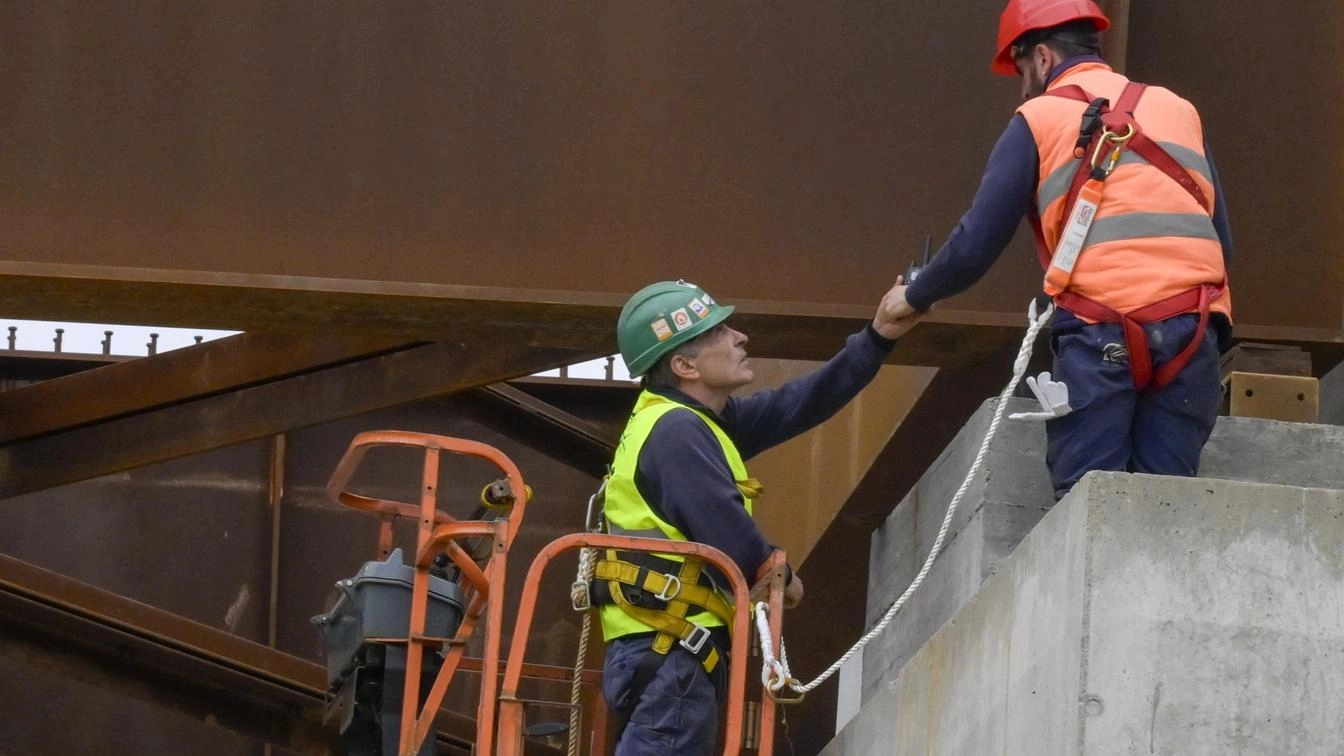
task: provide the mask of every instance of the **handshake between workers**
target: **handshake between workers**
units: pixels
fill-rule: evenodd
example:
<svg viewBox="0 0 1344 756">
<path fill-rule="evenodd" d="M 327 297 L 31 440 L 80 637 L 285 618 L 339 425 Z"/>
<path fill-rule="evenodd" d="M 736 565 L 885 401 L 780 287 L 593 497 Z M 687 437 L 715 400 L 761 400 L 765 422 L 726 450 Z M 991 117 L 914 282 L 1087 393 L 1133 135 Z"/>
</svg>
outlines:
<svg viewBox="0 0 1344 756">
<path fill-rule="evenodd" d="M 874 329 L 883 337 L 894 340 L 908 332 L 926 313 L 918 311 L 907 302 L 905 294 L 907 287 L 903 276 L 898 276 L 895 285 L 882 297 L 872 324 Z"/>
</svg>

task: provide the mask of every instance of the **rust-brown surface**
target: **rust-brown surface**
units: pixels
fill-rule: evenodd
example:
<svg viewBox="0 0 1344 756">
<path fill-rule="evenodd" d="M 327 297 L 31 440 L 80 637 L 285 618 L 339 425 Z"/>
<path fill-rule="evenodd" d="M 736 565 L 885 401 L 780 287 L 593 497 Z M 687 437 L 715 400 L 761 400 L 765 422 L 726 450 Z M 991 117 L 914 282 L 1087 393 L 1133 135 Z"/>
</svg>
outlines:
<svg viewBox="0 0 1344 756">
<path fill-rule="evenodd" d="M 158 2 L 135 8 L 58 1 L 7 5 L 0 13 L 0 240 L 0 285 L 6 317 L 240 329 L 248 336 L 0 394 L 0 493 L 10 515 L 2 551 L 256 641 L 274 624 L 280 649 L 312 658 L 311 600 L 368 554 L 364 525 L 309 500 L 348 438 L 367 418 L 508 443 L 567 503 L 519 546 L 526 551 L 573 527 L 604 446 L 622 418 L 609 399 L 552 397 L 561 407 L 507 393 L 428 399 L 614 349 L 613 323 L 626 294 L 655 279 L 689 277 L 740 308 L 734 324 L 749 333 L 754 356 L 823 360 L 871 314 L 874 303 L 931 233 L 938 243 L 971 201 L 985 157 L 1015 106 L 1016 85 L 987 73 L 999 1 L 732 4 L 715 2 L 405 3 L 215 1 L 189 6 Z M 1344 152 L 1333 148 L 1344 105 L 1344 70 L 1333 57 L 1344 32 L 1344 5 L 1332 0 L 1294 3 L 1110 0 L 1112 58 L 1137 79 L 1170 86 L 1200 107 L 1230 205 L 1237 252 L 1231 273 L 1240 338 L 1298 343 L 1312 352 L 1319 375 L 1344 351 L 1344 217 L 1333 208 Z M 789 637 L 803 671 L 827 663 L 862 630 L 862 606 L 848 601 L 867 574 L 861 545 L 979 402 L 1002 384 L 1040 274 L 1026 233 L 1020 233 L 985 279 L 904 338 L 890 361 L 940 370 L 815 545 L 802 571 L 824 572 L 853 590 L 810 593 Z M 115 724 L 164 734 L 141 749 L 165 752 L 202 735 L 99 679 L 78 681 L 29 634 L 4 646 L 0 668 L 84 717 L 66 732 L 65 749 L 88 750 Z M 285 431 L 292 439 L 281 543 L 257 480 L 267 479 L 263 439 Z M 790 714 L 792 744 L 805 755 L 831 738 L 833 686 Z M 563 664 L 576 627 L 558 614 L 538 639 L 545 662 Z M 225 613 L 244 587 L 257 600 L 274 580 L 282 597 L 272 615 Z M 48 742 L 40 721 L 19 731 L 31 749 Z M 259 753 L 254 740 L 220 744 L 219 753 Z M 471 711 L 471 685 L 453 692 L 456 710 Z M 584 423 L 590 400 L 606 434 Z"/>
<path fill-rule="evenodd" d="M 1016 86 L 986 73 L 996 3 L 969 0 L 924 4 L 787 2 L 768 6 L 708 2 L 416 4 L 252 2 L 162 5 L 140 11 L 64 2 L 10 5 L 0 28 L 0 89 L 7 106 L 0 127 L 6 254 L 9 261 L 546 290 L 621 295 L 657 278 L 686 276 L 710 287 L 722 299 L 863 305 L 875 300 L 930 234 L 941 239 L 969 202 L 987 152 L 1015 106 Z M 1129 9 L 1124 39 L 1129 72 L 1184 92 L 1202 108 L 1233 211 L 1239 251 L 1233 275 L 1242 323 L 1340 330 L 1344 225 L 1328 206 L 1342 157 L 1329 149 L 1340 114 L 1340 67 L 1329 57 L 1344 22 L 1344 7 L 1329 0 L 1307 0 L 1288 14 L 1264 3 L 1204 1 L 1178 4 L 1141 3 Z M 1039 275 L 1022 234 L 985 281 L 956 302 L 958 310 L 1017 312 Z M 1252 28 L 1257 59 L 1286 63 L 1228 68 L 1246 49 Z M 70 297 L 61 318 L 77 319 L 89 302 Z M 171 310 L 170 301 L 126 303 L 128 309 Z M 7 311 L 27 316 L 25 298 L 10 296 Z M 47 293 L 59 293 L 69 281 L 53 273 Z"/>
</svg>

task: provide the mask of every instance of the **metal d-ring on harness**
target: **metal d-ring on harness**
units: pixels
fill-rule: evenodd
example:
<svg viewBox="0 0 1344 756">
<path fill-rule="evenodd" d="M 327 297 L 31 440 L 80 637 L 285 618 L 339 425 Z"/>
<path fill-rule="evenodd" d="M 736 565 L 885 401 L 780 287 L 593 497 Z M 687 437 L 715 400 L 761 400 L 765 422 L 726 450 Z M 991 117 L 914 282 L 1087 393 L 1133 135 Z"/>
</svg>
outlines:
<svg viewBox="0 0 1344 756">
<path fill-rule="evenodd" d="M 1122 135 L 1104 127 L 1090 161 L 1093 179 L 1103 180 L 1112 173 L 1118 162 L 1123 148 L 1137 133 L 1134 124 L 1126 124 L 1127 131 Z M 1104 169 L 1100 168 L 1100 157 L 1107 145 L 1111 145 L 1112 149 L 1109 161 Z"/>
</svg>

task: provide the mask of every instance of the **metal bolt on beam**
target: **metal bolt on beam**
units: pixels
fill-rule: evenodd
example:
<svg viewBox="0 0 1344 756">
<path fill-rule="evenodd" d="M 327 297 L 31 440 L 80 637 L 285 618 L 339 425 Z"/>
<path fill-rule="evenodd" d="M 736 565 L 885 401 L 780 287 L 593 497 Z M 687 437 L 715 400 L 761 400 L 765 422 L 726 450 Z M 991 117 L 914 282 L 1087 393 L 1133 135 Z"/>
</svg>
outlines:
<svg viewBox="0 0 1344 756">
<path fill-rule="evenodd" d="M 158 333 L 150 333 L 150 341 L 147 343 L 148 355 L 153 357 L 157 351 L 157 343 L 159 335 Z"/>
<path fill-rule="evenodd" d="M 113 335 L 113 331 L 109 330 L 104 331 L 105 337 L 101 342 L 102 354 L 106 355 L 110 355 L 111 343 Z"/>
<path fill-rule="evenodd" d="M 55 328 L 55 336 L 53 340 L 54 344 L 54 351 L 58 353 L 62 351 L 63 334 L 65 330 L 64 328 Z"/>
<path fill-rule="evenodd" d="M 16 349 L 16 336 L 17 326 L 11 326 L 7 328 L 9 332 L 8 339 L 8 349 L 12 351 Z"/>
</svg>

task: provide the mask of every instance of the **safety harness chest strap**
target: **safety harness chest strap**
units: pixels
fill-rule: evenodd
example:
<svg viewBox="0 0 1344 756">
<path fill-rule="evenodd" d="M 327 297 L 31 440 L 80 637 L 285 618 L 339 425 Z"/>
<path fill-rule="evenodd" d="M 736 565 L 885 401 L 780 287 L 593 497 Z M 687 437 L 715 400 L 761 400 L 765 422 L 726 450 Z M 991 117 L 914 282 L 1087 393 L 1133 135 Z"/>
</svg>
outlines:
<svg viewBox="0 0 1344 756">
<path fill-rule="evenodd" d="M 605 595 L 597 595 L 593 598 L 597 604 L 607 603 L 604 599 L 610 597 L 610 602 L 620 604 L 617 593 L 628 603 L 639 608 L 654 610 L 669 610 L 674 602 L 682 602 L 711 613 L 731 626 L 733 618 L 733 608 L 715 589 L 700 583 L 687 583 L 683 577 L 651 571 L 647 567 L 620 560 L 600 560 L 594 568 L 594 580 L 605 583 Z M 620 589 L 622 585 L 634 588 L 647 596 L 633 601 Z"/>
</svg>

